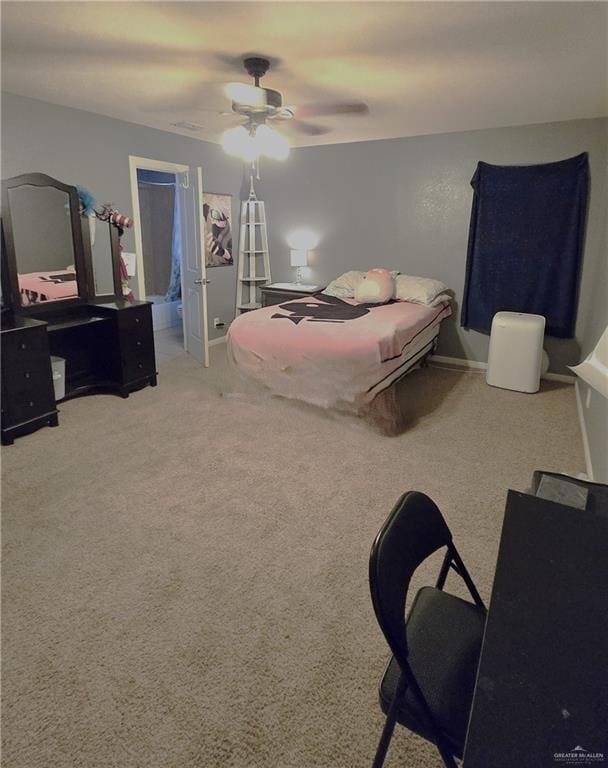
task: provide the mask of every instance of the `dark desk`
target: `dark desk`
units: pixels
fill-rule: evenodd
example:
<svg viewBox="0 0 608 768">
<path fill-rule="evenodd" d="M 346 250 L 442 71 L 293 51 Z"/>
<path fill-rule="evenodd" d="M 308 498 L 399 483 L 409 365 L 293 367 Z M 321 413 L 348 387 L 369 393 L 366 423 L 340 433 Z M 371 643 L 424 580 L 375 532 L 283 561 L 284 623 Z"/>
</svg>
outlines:
<svg viewBox="0 0 608 768">
<path fill-rule="evenodd" d="M 2 368 L 1 384 L 2 394 L 2 414 L 0 434 L 3 443 L 10 444 L 15 438 L 32 432 L 45 425 L 56 426 L 58 422 L 51 368 L 50 354 L 65 359 L 65 396 L 58 402 L 88 394 L 112 392 L 128 398 L 129 393 L 149 384 L 156 385 L 156 371 L 151 304 L 147 302 L 117 300 L 100 304 L 87 303 L 66 309 L 58 306 L 37 319 L 3 312 L 0 325 Z"/>
<path fill-rule="evenodd" d="M 492 596 L 483 645 L 464 758 L 464 768 L 553 768 L 566 765 L 608 765 L 608 515 L 582 511 L 509 490 Z"/>
</svg>

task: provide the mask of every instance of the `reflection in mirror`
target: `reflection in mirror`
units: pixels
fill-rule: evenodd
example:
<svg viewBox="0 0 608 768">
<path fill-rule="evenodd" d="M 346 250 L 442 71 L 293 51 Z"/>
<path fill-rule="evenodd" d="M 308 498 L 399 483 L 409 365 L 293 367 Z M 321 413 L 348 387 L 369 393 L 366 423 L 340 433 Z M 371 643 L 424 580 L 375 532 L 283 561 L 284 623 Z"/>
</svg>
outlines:
<svg viewBox="0 0 608 768">
<path fill-rule="evenodd" d="M 110 226 L 107 222 L 99 221 L 94 217 L 87 217 L 83 227 L 83 237 L 90 237 L 95 294 L 97 296 L 113 295 L 115 292 L 110 234 Z"/>
<path fill-rule="evenodd" d="M 43 302 L 77 298 L 78 294 L 70 213 L 70 199 L 67 193 L 54 187 L 41 187 L 30 185 L 24 185 L 7 190 L 17 267 L 21 306 Z"/>
</svg>

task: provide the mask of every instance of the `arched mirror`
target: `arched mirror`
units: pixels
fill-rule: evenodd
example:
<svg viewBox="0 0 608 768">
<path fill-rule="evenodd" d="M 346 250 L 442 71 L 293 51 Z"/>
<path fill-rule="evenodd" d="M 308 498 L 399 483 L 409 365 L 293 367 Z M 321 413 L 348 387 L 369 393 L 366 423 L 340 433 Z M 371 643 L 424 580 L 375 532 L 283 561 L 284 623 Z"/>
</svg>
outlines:
<svg viewBox="0 0 608 768">
<path fill-rule="evenodd" d="M 109 225 L 103 221 L 96 226 L 80 215 L 80 205 L 76 188 L 45 175 L 36 173 L 23 175 L 2 182 L 2 224 L 4 240 L 4 268 L 3 301 L 15 311 L 30 314 L 41 314 L 74 304 L 81 304 L 102 297 L 113 297 L 119 289 L 118 249 Z"/>
</svg>

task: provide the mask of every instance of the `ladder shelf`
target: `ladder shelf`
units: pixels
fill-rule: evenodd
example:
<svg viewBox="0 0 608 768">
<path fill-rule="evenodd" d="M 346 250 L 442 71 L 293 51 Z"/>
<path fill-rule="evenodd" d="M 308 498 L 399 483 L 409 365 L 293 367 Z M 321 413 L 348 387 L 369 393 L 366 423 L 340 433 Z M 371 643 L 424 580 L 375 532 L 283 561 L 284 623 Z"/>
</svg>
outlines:
<svg viewBox="0 0 608 768">
<path fill-rule="evenodd" d="M 240 233 L 238 259 L 236 314 L 261 308 L 261 301 L 259 297 L 259 290 L 260 286 L 271 281 L 267 232 L 264 202 L 257 199 L 253 184 L 253 176 L 251 176 L 249 196 L 247 200 L 243 201 L 241 207 Z"/>
</svg>

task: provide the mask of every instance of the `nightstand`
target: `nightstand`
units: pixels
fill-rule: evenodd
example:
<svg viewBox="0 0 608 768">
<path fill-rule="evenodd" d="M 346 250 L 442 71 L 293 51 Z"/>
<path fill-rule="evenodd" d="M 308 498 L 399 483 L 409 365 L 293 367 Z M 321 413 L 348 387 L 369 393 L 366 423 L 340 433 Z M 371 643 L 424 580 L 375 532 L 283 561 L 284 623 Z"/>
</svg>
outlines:
<svg viewBox="0 0 608 768">
<path fill-rule="evenodd" d="M 319 285 L 311 285 L 292 283 L 276 283 L 261 286 L 261 302 L 263 307 L 279 304 L 291 300 L 311 296 L 323 290 L 325 286 Z"/>
</svg>

